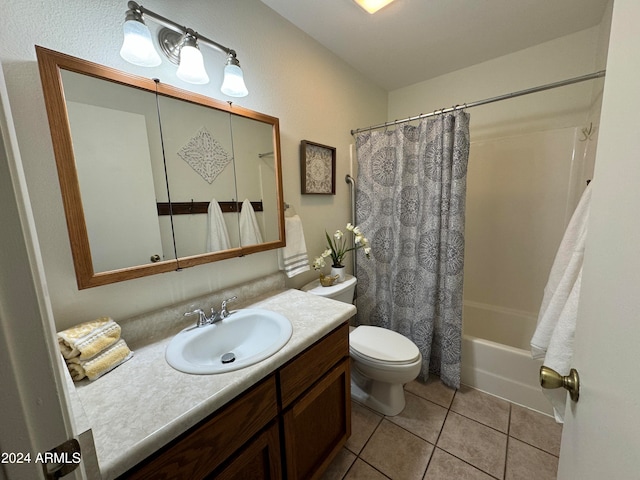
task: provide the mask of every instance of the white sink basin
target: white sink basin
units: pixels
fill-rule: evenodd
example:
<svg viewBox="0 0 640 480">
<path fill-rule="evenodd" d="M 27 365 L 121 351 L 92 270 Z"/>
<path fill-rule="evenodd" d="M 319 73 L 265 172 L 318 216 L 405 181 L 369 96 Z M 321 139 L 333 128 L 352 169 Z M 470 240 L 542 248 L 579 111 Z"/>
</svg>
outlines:
<svg viewBox="0 0 640 480">
<path fill-rule="evenodd" d="M 174 368 L 185 373 L 198 374 L 212 374 L 233 371 L 252 365 L 269 357 L 281 349 L 290 339 L 292 332 L 292 326 L 289 320 L 281 314 L 262 309 L 242 309 L 231 312 L 227 318 L 213 324 L 202 327 L 190 327 L 177 334 L 169 343 L 165 356 L 168 363 Z"/>
</svg>

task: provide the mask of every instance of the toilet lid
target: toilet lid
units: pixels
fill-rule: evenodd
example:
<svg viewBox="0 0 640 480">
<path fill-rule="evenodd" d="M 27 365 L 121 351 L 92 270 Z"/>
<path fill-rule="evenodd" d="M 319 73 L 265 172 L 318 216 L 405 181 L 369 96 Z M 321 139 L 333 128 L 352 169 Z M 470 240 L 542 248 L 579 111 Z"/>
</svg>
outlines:
<svg viewBox="0 0 640 480">
<path fill-rule="evenodd" d="M 410 363 L 415 361 L 419 358 L 420 353 L 417 347 L 411 340 L 396 332 L 386 329 L 367 325 L 358 327 L 351 332 L 349 338 L 350 348 L 356 351 L 357 353 L 376 360 L 388 363 Z"/>
</svg>

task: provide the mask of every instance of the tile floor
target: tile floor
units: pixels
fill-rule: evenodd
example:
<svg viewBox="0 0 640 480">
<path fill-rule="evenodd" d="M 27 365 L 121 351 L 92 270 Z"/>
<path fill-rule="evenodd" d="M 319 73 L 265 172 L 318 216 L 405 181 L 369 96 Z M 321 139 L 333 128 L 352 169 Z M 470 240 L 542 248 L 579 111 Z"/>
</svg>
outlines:
<svg viewBox="0 0 640 480">
<path fill-rule="evenodd" d="M 402 413 L 393 417 L 383 416 L 355 402 L 352 403 L 352 435 L 324 475 L 324 480 L 376 480 L 381 479 L 468 480 L 539 480 L 556 479 L 561 432 L 561 426 L 549 417 L 465 386 L 456 391 L 447 388 L 436 377 L 425 384 L 415 381 L 405 386 L 407 406 Z"/>
</svg>

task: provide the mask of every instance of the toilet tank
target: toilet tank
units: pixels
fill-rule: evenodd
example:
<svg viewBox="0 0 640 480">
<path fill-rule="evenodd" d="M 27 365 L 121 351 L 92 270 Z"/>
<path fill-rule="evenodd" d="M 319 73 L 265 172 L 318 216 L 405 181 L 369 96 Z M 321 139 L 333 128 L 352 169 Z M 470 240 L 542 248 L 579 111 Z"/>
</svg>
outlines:
<svg viewBox="0 0 640 480">
<path fill-rule="evenodd" d="M 323 287 L 320 283 L 319 278 L 307 284 L 300 289 L 303 291 L 313 294 L 329 298 L 346 303 L 351 304 L 353 301 L 357 279 L 350 275 L 345 275 L 345 280 L 338 284 L 327 287 Z"/>
</svg>

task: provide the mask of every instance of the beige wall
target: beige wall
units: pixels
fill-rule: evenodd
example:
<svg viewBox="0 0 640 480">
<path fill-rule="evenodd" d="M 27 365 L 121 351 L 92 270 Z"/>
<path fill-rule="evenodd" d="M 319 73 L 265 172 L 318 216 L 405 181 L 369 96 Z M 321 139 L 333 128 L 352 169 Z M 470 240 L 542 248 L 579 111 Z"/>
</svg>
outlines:
<svg viewBox="0 0 640 480">
<path fill-rule="evenodd" d="M 469 103 L 594 72 L 596 68 L 596 54 L 599 38 L 599 27 L 594 27 L 570 35 L 410 86 L 390 92 L 388 120 L 407 117 L 447 107 Z M 595 81 L 570 86 L 470 109 L 472 140 L 576 125 L 585 121 L 585 111 L 589 108 Z"/>
<path fill-rule="evenodd" d="M 219 91 L 224 55 L 207 48 L 202 49 L 211 82 L 205 86 L 186 85 L 175 77 L 175 68 L 166 62 L 152 70 L 127 64 L 119 55 L 126 2 L 122 0 L 87 2 L 72 0 L 49 2 L 44 6 L 36 2 L 3 1 L 3 17 L 9 20 L 0 31 L 1 57 L 43 257 L 57 327 L 61 328 L 105 314 L 121 319 L 278 270 L 275 250 L 174 272 L 81 291 L 77 290 L 34 49 L 35 44 L 139 75 L 159 77 L 162 81 L 227 101 Z M 250 94 L 236 103 L 280 118 L 285 199 L 303 219 L 310 257 L 323 250 L 324 229 L 331 230 L 344 226 L 350 217 L 348 187 L 343 181 L 349 164 L 350 129 L 382 121 L 386 118 L 387 94 L 276 14 L 258 0 L 191 1 L 187 3 L 158 0 L 146 6 L 179 23 L 184 24 L 237 51 Z M 335 196 L 300 196 L 299 163 L 299 144 L 303 139 L 337 147 L 337 183 Z M 297 288 L 316 275 L 310 272 L 294 278 L 290 283 Z"/>
</svg>

